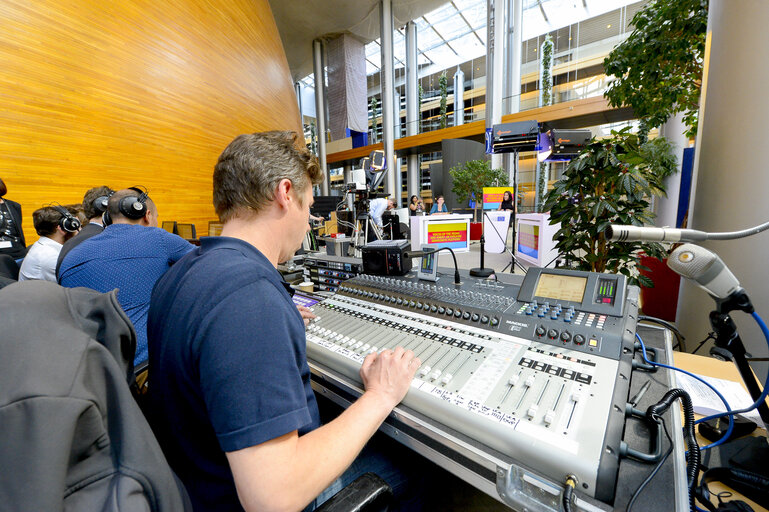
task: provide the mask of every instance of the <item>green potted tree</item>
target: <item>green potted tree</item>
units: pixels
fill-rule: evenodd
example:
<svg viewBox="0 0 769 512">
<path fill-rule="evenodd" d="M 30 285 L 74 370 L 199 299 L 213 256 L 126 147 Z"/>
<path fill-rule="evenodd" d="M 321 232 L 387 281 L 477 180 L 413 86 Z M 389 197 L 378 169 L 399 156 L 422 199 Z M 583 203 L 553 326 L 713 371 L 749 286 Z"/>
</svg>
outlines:
<svg viewBox="0 0 769 512">
<path fill-rule="evenodd" d="M 478 220 L 478 211 L 482 205 L 482 191 L 484 187 L 509 185 L 507 173 L 504 169 L 492 169 L 489 160 L 472 160 L 452 167 L 449 172 L 453 180 L 452 191 L 461 202 L 465 203 L 474 198 L 475 203 L 474 208 L 473 223 L 471 223 L 471 239 L 480 239 L 481 224 Z"/>
<path fill-rule="evenodd" d="M 631 283 L 652 286 L 651 279 L 637 272 L 644 268 L 638 263 L 642 253 L 659 258 L 664 255 L 663 247 L 656 243 L 626 242 L 614 243 L 607 240 L 604 231 L 611 224 L 629 224 L 641 226 L 652 221 L 652 215 L 649 211 L 649 198 L 665 195 L 663 179 L 678 171 L 669 142 L 662 137 L 641 143 L 639 137 L 627 128 L 613 132 L 610 138 L 599 140 L 593 139 L 579 155 L 568 164 L 563 176 L 545 198 L 544 211 L 550 211 L 550 223 L 562 225 L 556 233 L 557 247 L 568 267 L 597 272 L 615 272 L 628 276 Z"/>
</svg>

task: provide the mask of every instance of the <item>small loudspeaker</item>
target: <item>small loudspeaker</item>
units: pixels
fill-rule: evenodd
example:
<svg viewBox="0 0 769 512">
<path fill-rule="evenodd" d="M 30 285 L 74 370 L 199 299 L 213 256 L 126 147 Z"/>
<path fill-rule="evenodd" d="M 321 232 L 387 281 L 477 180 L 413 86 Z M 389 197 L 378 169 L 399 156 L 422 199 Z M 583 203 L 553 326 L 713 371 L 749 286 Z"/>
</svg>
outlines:
<svg viewBox="0 0 769 512">
<path fill-rule="evenodd" d="M 412 269 L 412 259 L 405 254 L 410 244 L 408 241 L 383 241 L 381 240 L 370 243 L 363 247 L 362 252 L 362 258 L 364 273 L 372 275 L 405 275 Z"/>
</svg>

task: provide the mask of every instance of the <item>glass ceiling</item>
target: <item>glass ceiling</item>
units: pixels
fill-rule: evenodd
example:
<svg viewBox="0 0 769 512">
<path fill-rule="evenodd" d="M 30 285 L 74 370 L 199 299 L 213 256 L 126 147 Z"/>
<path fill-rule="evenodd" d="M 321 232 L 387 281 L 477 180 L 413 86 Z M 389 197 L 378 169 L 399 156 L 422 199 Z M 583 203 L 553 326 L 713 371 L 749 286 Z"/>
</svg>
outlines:
<svg viewBox="0 0 769 512">
<path fill-rule="evenodd" d="M 418 64 L 420 68 L 420 76 L 452 67 L 486 54 L 487 0 L 453 0 L 415 20 L 417 27 Z M 522 41 L 524 41 L 640 1 L 636 0 L 523 0 Z M 376 39 L 365 46 L 367 76 L 376 73 L 380 70 L 380 40 Z M 395 68 L 405 68 L 405 28 L 397 28 L 393 39 Z M 300 81 L 307 87 L 314 87 L 314 75 L 309 75 Z"/>
</svg>

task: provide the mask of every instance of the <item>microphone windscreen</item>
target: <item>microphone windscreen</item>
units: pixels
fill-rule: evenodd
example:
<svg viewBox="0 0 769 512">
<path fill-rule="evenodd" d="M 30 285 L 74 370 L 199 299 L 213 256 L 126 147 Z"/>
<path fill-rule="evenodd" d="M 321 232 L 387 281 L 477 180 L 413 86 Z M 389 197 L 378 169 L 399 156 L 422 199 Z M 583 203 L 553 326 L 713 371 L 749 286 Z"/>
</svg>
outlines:
<svg viewBox="0 0 769 512">
<path fill-rule="evenodd" d="M 683 244 L 672 252 L 668 258 L 668 267 L 683 277 L 690 279 L 697 279 L 704 275 L 717 260 L 717 256 L 705 248 L 692 244 Z"/>
</svg>

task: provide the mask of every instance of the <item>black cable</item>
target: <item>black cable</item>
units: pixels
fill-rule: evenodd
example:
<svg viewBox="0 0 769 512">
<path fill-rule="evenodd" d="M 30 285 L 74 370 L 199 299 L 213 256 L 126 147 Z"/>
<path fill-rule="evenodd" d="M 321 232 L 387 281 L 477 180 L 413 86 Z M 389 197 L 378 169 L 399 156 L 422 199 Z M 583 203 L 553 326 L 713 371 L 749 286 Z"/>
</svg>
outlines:
<svg viewBox="0 0 769 512">
<path fill-rule="evenodd" d="M 668 391 L 658 403 L 651 406 L 647 409 L 646 415 L 648 420 L 652 422 L 662 421 L 662 416 L 677 398 L 681 400 L 684 416 L 684 432 L 688 451 L 687 466 L 687 473 L 690 509 L 692 512 L 696 512 L 695 501 L 695 490 L 697 483 L 697 477 L 700 469 L 701 455 L 699 445 L 697 444 L 694 426 L 694 415 L 692 403 L 688 393 L 681 389 L 676 388 Z"/>
<path fill-rule="evenodd" d="M 673 442 L 668 432 L 664 419 L 660 418 L 663 428 L 670 445 L 667 451 L 644 481 L 642 482 L 634 493 L 626 508 L 626 512 L 630 512 L 634 503 L 643 490 L 650 482 L 658 472 L 673 451 Z"/>
<path fill-rule="evenodd" d="M 453 259 L 455 268 L 454 281 L 455 284 L 460 284 L 461 280 L 460 279 L 460 275 L 459 275 L 457 262 L 454 251 L 451 248 L 447 247 L 443 247 L 441 248 L 440 248 L 435 251 L 436 253 L 442 251 L 442 250 L 446 250 L 450 251 Z"/>
<path fill-rule="evenodd" d="M 564 491 L 562 497 L 562 504 L 564 512 L 572 512 L 571 503 L 573 496 L 574 489 L 577 483 L 577 479 L 572 475 L 568 475 L 565 482 Z"/>
<path fill-rule="evenodd" d="M 702 340 L 695 349 L 692 353 L 692 354 L 696 354 L 704 345 L 708 340 L 716 340 L 716 337 L 714 332 L 709 332 L 705 339 Z"/>
<path fill-rule="evenodd" d="M 663 326 L 672 331 L 676 337 L 681 352 L 686 352 L 684 341 L 684 337 L 681 333 L 675 326 L 668 322 L 664 320 L 654 317 L 644 315 L 640 315 L 638 318 L 639 321 L 646 321 L 658 324 Z"/>
</svg>

